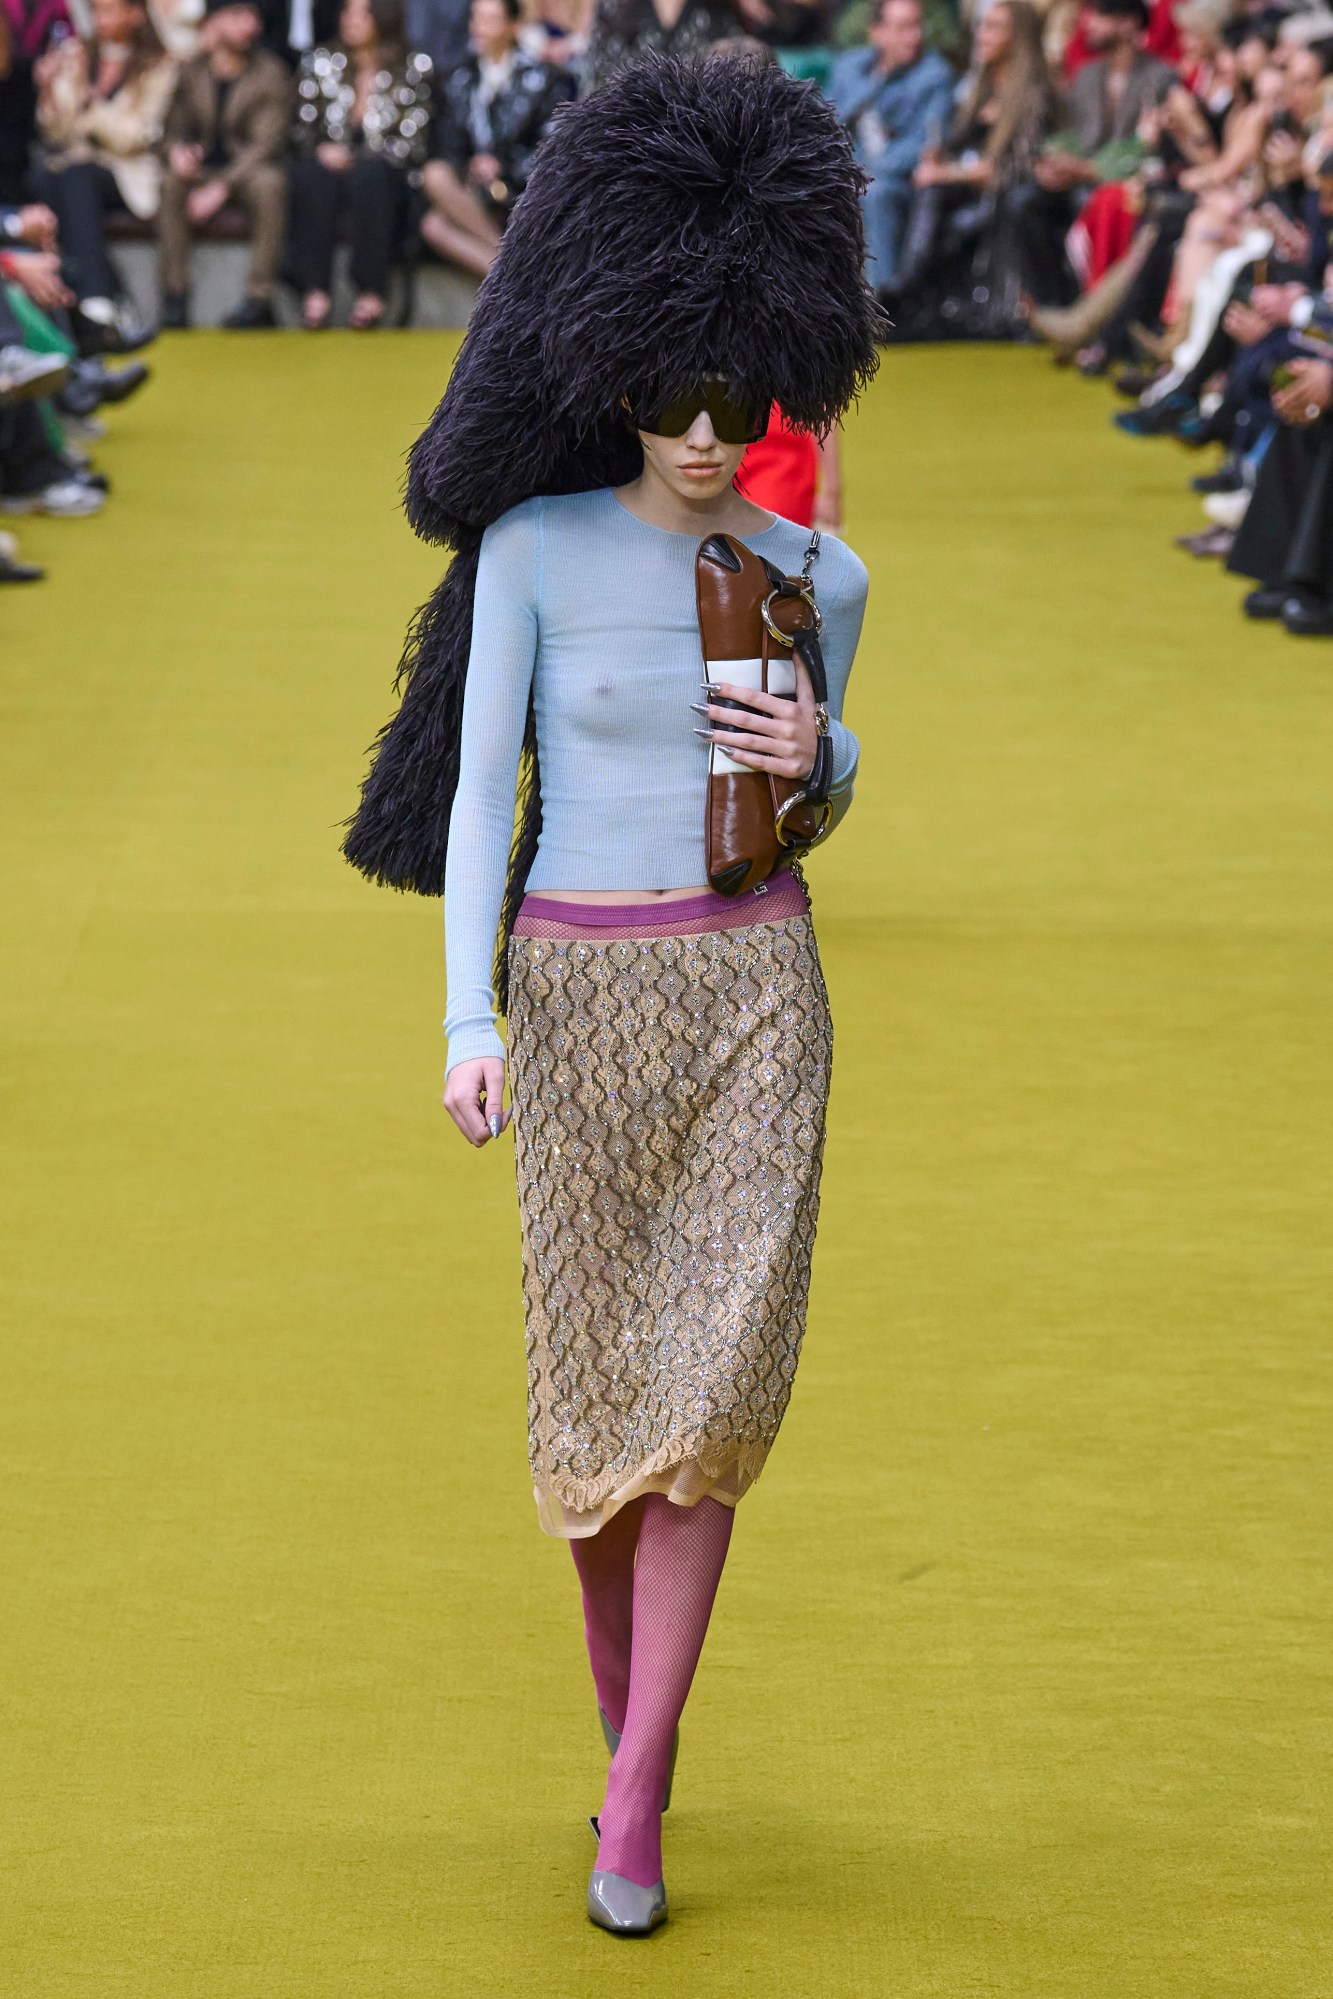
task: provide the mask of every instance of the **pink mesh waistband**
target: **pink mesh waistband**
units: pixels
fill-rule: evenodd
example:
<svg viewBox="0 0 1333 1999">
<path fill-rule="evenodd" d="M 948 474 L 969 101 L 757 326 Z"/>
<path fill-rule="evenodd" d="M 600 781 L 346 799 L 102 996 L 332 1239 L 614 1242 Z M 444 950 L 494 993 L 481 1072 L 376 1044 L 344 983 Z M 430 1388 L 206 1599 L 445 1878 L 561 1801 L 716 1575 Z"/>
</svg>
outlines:
<svg viewBox="0 0 1333 1999">
<path fill-rule="evenodd" d="M 770 877 L 760 890 L 753 890 L 737 897 L 725 897 L 710 891 L 676 900 L 623 904 L 592 903 L 530 895 L 525 897 L 514 924 L 514 936 L 553 939 L 615 940 L 692 935 L 780 921 L 808 913 L 808 903 L 802 886 L 788 868 Z"/>
</svg>

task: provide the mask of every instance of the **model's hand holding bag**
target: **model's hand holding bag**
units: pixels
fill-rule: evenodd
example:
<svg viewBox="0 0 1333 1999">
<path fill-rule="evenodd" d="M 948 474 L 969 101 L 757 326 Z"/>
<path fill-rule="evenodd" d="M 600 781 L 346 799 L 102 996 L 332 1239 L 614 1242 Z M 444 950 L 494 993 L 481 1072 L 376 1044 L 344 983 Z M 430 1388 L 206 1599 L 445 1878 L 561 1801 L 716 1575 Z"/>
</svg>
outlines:
<svg viewBox="0 0 1333 1999">
<path fill-rule="evenodd" d="M 735 713 L 736 723 L 713 720 L 705 816 L 706 870 L 711 887 L 720 894 L 733 897 L 758 886 L 785 860 L 796 860 L 825 837 L 831 826 L 832 749 L 828 738 L 827 683 L 819 641 L 820 619 L 810 575 L 820 536 L 814 531 L 801 577 L 788 577 L 731 535 L 716 533 L 702 541 L 696 560 L 697 605 L 710 709 Z M 797 660 L 807 673 L 815 704 L 816 743 L 813 766 L 803 778 L 753 768 L 729 754 L 717 738 L 745 732 L 744 716 L 757 710 L 714 691 L 719 683 L 790 701 L 798 697 Z"/>
</svg>

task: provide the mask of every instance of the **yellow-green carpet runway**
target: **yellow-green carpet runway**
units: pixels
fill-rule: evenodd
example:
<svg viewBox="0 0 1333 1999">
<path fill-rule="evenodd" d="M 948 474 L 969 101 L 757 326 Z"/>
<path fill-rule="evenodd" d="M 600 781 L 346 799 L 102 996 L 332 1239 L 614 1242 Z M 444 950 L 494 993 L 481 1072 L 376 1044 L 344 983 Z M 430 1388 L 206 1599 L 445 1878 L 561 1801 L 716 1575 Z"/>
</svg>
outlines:
<svg viewBox="0 0 1333 1999">
<path fill-rule="evenodd" d="M 1238 585 L 1168 546 L 1197 521 L 1181 452 L 1112 434 L 1103 396 L 1025 351 L 895 352 L 848 435 L 849 533 L 875 580 L 850 717 L 865 743 L 857 812 L 811 871 L 840 1035 L 812 1326 L 792 1414 L 762 1484 L 746 1502 L 684 1740 L 667 1852 L 674 1921 L 646 1946 L 615 1943 L 580 1914 L 603 1766 L 568 1554 L 538 1535 L 528 1484 L 510 1148 L 468 1153 L 440 1111 L 440 909 L 365 887 L 336 851 L 407 617 L 437 573 L 395 509 L 402 455 L 444 382 L 445 336 L 190 336 L 162 343 L 153 388 L 113 418 L 107 514 L 25 531 L 53 580 L 0 601 L 4 1006 L 0 1989 L 8 1999 L 682 1999 L 714 1993 L 805 1999 L 1319 1999 L 1329 1988 L 1329 1325 L 1333 1088 L 1333 649 L 1241 623 Z"/>
</svg>

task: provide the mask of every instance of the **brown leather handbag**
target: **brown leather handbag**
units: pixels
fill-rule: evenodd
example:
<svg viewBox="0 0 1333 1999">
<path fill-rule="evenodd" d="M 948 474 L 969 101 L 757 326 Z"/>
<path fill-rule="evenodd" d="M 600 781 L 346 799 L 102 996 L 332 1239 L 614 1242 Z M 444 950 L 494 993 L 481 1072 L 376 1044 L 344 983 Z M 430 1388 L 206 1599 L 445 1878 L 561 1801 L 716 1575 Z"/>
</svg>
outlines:
<svg viewBox="0 0 1333 1999">
<path fill-rule="evenodd" d="M 821 622 L 810 573 L 820 542 L 815 530 L 800 577 L 789 577 L 729 534 L 712 534 L 701 543 L 696 558 L 697 603 L 706 681 L 729 683 L 796 699 L 795 657 L 806 666 L 817 706 L 818 741 L 814 766 L 806 780 L 789 779 L 747 768 L 730 757 L 718 743 L 711 744 L 705 824 L 706 873 L 714 891 L 735 897 L 765 880 L 782 862 L 797 859 L 825 837 L 831 822 L 832 747 L 828 739 L 827 680 L 819 640 Z M 741 702 L 725 699 L 712 703 L 750 713 Z"/>
</svg>

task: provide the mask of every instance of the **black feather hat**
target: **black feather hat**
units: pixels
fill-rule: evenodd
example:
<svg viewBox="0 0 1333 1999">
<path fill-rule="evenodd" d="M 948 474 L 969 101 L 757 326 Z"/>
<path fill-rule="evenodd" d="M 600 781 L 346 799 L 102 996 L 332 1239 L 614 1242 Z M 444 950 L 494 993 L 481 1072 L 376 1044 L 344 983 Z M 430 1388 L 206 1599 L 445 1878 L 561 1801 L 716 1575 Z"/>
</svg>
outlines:
<svg viewBox="0 0 1333 1999">
<path fill-rule="evenodd" d="M 876 367 L 877 306 L 865 282 L 859 175 L 842 124 L 816 89 L 746 55 L 718 54 L 696 62 L 648 58 L 593 96 L 559 111 L 481 294 L 442 402 L 411 454 L 405 505 L 415 531 L 456 551 L 447 576 L 412 624 L 400 668 L 401 708 L 381 734 L 343 850 L 373 880 L 433 895 L 442 892 L 449 812 L 454 790 L 478 551 L 485 527 L 526 498 L 626 484 L 642 471 L 642 455 L 621 399 L 672 393 L 710 373 L 779 406 L 794 426 L 826 432 Z M 541 806 L 531 717 L 501 948 L 535 850 Z"/>
</svg>

